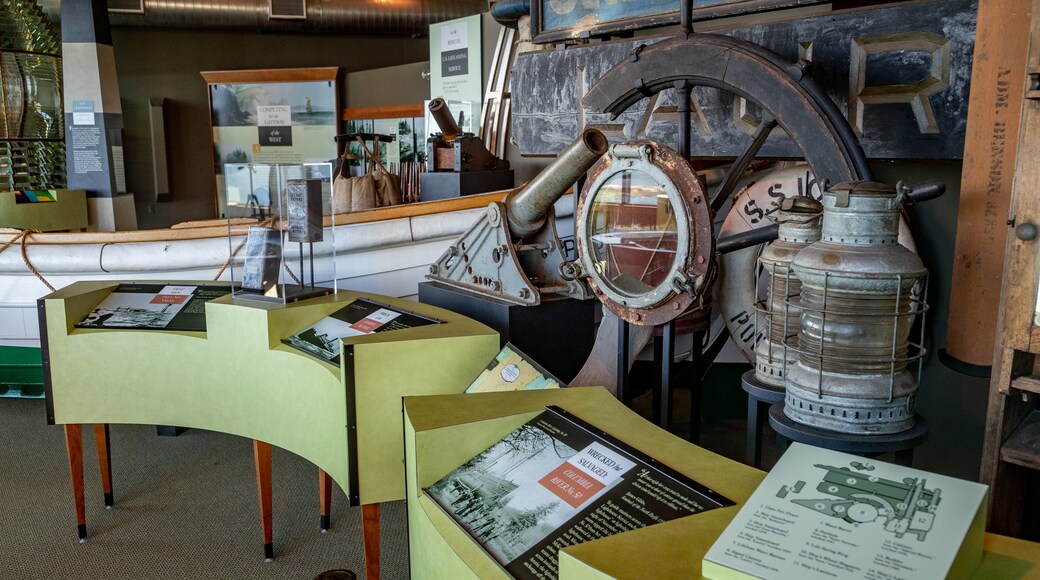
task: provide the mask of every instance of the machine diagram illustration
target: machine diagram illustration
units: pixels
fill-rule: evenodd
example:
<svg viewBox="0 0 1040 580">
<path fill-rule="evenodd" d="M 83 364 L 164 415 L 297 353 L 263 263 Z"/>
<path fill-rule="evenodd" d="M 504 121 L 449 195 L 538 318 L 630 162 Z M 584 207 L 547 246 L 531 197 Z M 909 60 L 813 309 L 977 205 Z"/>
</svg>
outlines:
<svg viewBox="0 0 1040 580">
<path fill-rule="evenodd" d="M 849 466 L 867 473 L 860 473 L 849 468 L 816 464 L 815 467 L 825 471 L 825 475 L 816 487 L 817 491 L 832 496 L 818 499 L 806 499 L 792 498 L 790 502 L 855 525 L 880 522 L 886 530 L 900 539 L 907 534 L 915 535 L 918 541 L 924 541 L 928 533 L 933 527 L 936 511 L 941 499 L 941 489 L 927 489 L 925 478 L 904 477 L 901 483 L 868 473 L 874 470 L 874 466 L 868 463 L 856 461 Z M 783 485 L 777 494 L 778 498 L 785 499 L 790 495 L 799 495 L 806 485 L 806 481 L 798 481 L 793 485 Z"/>
</svg>

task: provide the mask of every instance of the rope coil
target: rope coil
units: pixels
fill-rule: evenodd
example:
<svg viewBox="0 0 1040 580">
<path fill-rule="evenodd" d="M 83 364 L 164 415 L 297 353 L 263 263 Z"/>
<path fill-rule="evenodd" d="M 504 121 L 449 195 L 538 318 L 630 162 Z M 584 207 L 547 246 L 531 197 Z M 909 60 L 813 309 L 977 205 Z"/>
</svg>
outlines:
<svg viewBox="0 0 1040 580">
<path fill-rule="evenodd" d="M 30 236 L 37 233 L 41 233 L 41 230 L 31 229 L 20 230 L 20 233 L 0 247 L 0 253 L 1 253 L 16 243 L 20 244 L 21 253 L 22 259 L 28 270 L 33 274 L 52 292 L 56 290 L 41 274 L 32 264 L 28 258 L 26 244 Z"/>
</svg>

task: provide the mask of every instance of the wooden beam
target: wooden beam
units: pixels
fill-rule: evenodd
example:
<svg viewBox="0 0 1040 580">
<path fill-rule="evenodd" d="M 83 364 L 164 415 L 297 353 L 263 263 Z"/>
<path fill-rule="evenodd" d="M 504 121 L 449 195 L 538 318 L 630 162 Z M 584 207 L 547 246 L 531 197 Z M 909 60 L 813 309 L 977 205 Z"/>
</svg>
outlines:
<svg viewBox="0 0 1040 580">
<path fill-rule="evenodd" d="M 968 112 L 946 346 L 947 355 L 969 364 L 987 366 L 992 365 L 1008 232 L 1007 221 L 1014 183 L 1015 165 L 1027 65 L 1031 0 L 980 0 Z"/>
<path fill-rule="evenodd" d="M 26 245 L 83 244 L 106 244 L 188 240 L 224 237 L 228 235 L 227 219 L 194 222 L 198 227 L 179 227 L 163 229 L 114 232 L 50 233 L 31 234 Z M 335 225 L 346 225 L 416 217 L 485 207 L 492 202 L 504 200 L 508 190 L 434 201 L 413 203 L 335 215 Z M 20 229 L 0 229 L 0 245 L 19 237 Z M 241 234 L 245 234 L 247 223 L 236 220 L 234 226 L 241 228 Z M 332 226 L 332 216 L 325 216 L 324 227 Z"/>
<path fill-rule="evenodd" d="M 425 109 L 422 103 L 407 105 L 398 105 L 371 107 L 355 108 L 344 108 L 340 119 L 345 121 L 354 120 L 398 118 L 404 118 L 425 117 Z"/>
<path fill-rule="evenodd" d="M 305 68 L 267 69 L 225 71 L 204 71 L 200 73 L 204 80 L 209 84 L 263 83 L 278 82 L 334 81 L 336 81 L 341 72 L 341 67 L 312 67 Z"/>
</svg>

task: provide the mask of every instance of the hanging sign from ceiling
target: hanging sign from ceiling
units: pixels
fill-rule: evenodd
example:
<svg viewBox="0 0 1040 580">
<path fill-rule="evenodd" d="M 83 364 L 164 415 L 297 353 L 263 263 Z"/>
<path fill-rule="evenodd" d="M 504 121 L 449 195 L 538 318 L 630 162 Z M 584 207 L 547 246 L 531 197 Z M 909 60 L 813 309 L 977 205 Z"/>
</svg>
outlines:
<svg viewBox="0 0 1040 580">
<path fill-rule="evenodd" d="M 675 0 L 534 0 L 531 5 L 534 42 L 543 43 L 569 39 L 595 37 L 618 32 L 679 24 L 679 9 Z M 693 7 L 693 20 L 702 20 L 811 4 L 821 4 L 828 0 L 691 0 Z"/>
</svg>

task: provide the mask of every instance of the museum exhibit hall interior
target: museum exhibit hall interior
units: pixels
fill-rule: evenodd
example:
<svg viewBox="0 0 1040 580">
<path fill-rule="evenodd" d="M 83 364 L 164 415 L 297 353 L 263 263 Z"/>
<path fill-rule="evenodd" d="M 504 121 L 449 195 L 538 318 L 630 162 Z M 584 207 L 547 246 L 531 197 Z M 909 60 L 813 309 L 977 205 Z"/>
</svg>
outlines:
<svg viewBox="0 0 1040 580">
<path fill-rule="evenodd" d="M 1040 164 L 1040 0 L 0 0 L 0 579 L 688 579 L 1040 579 Z"/>
</svg>

